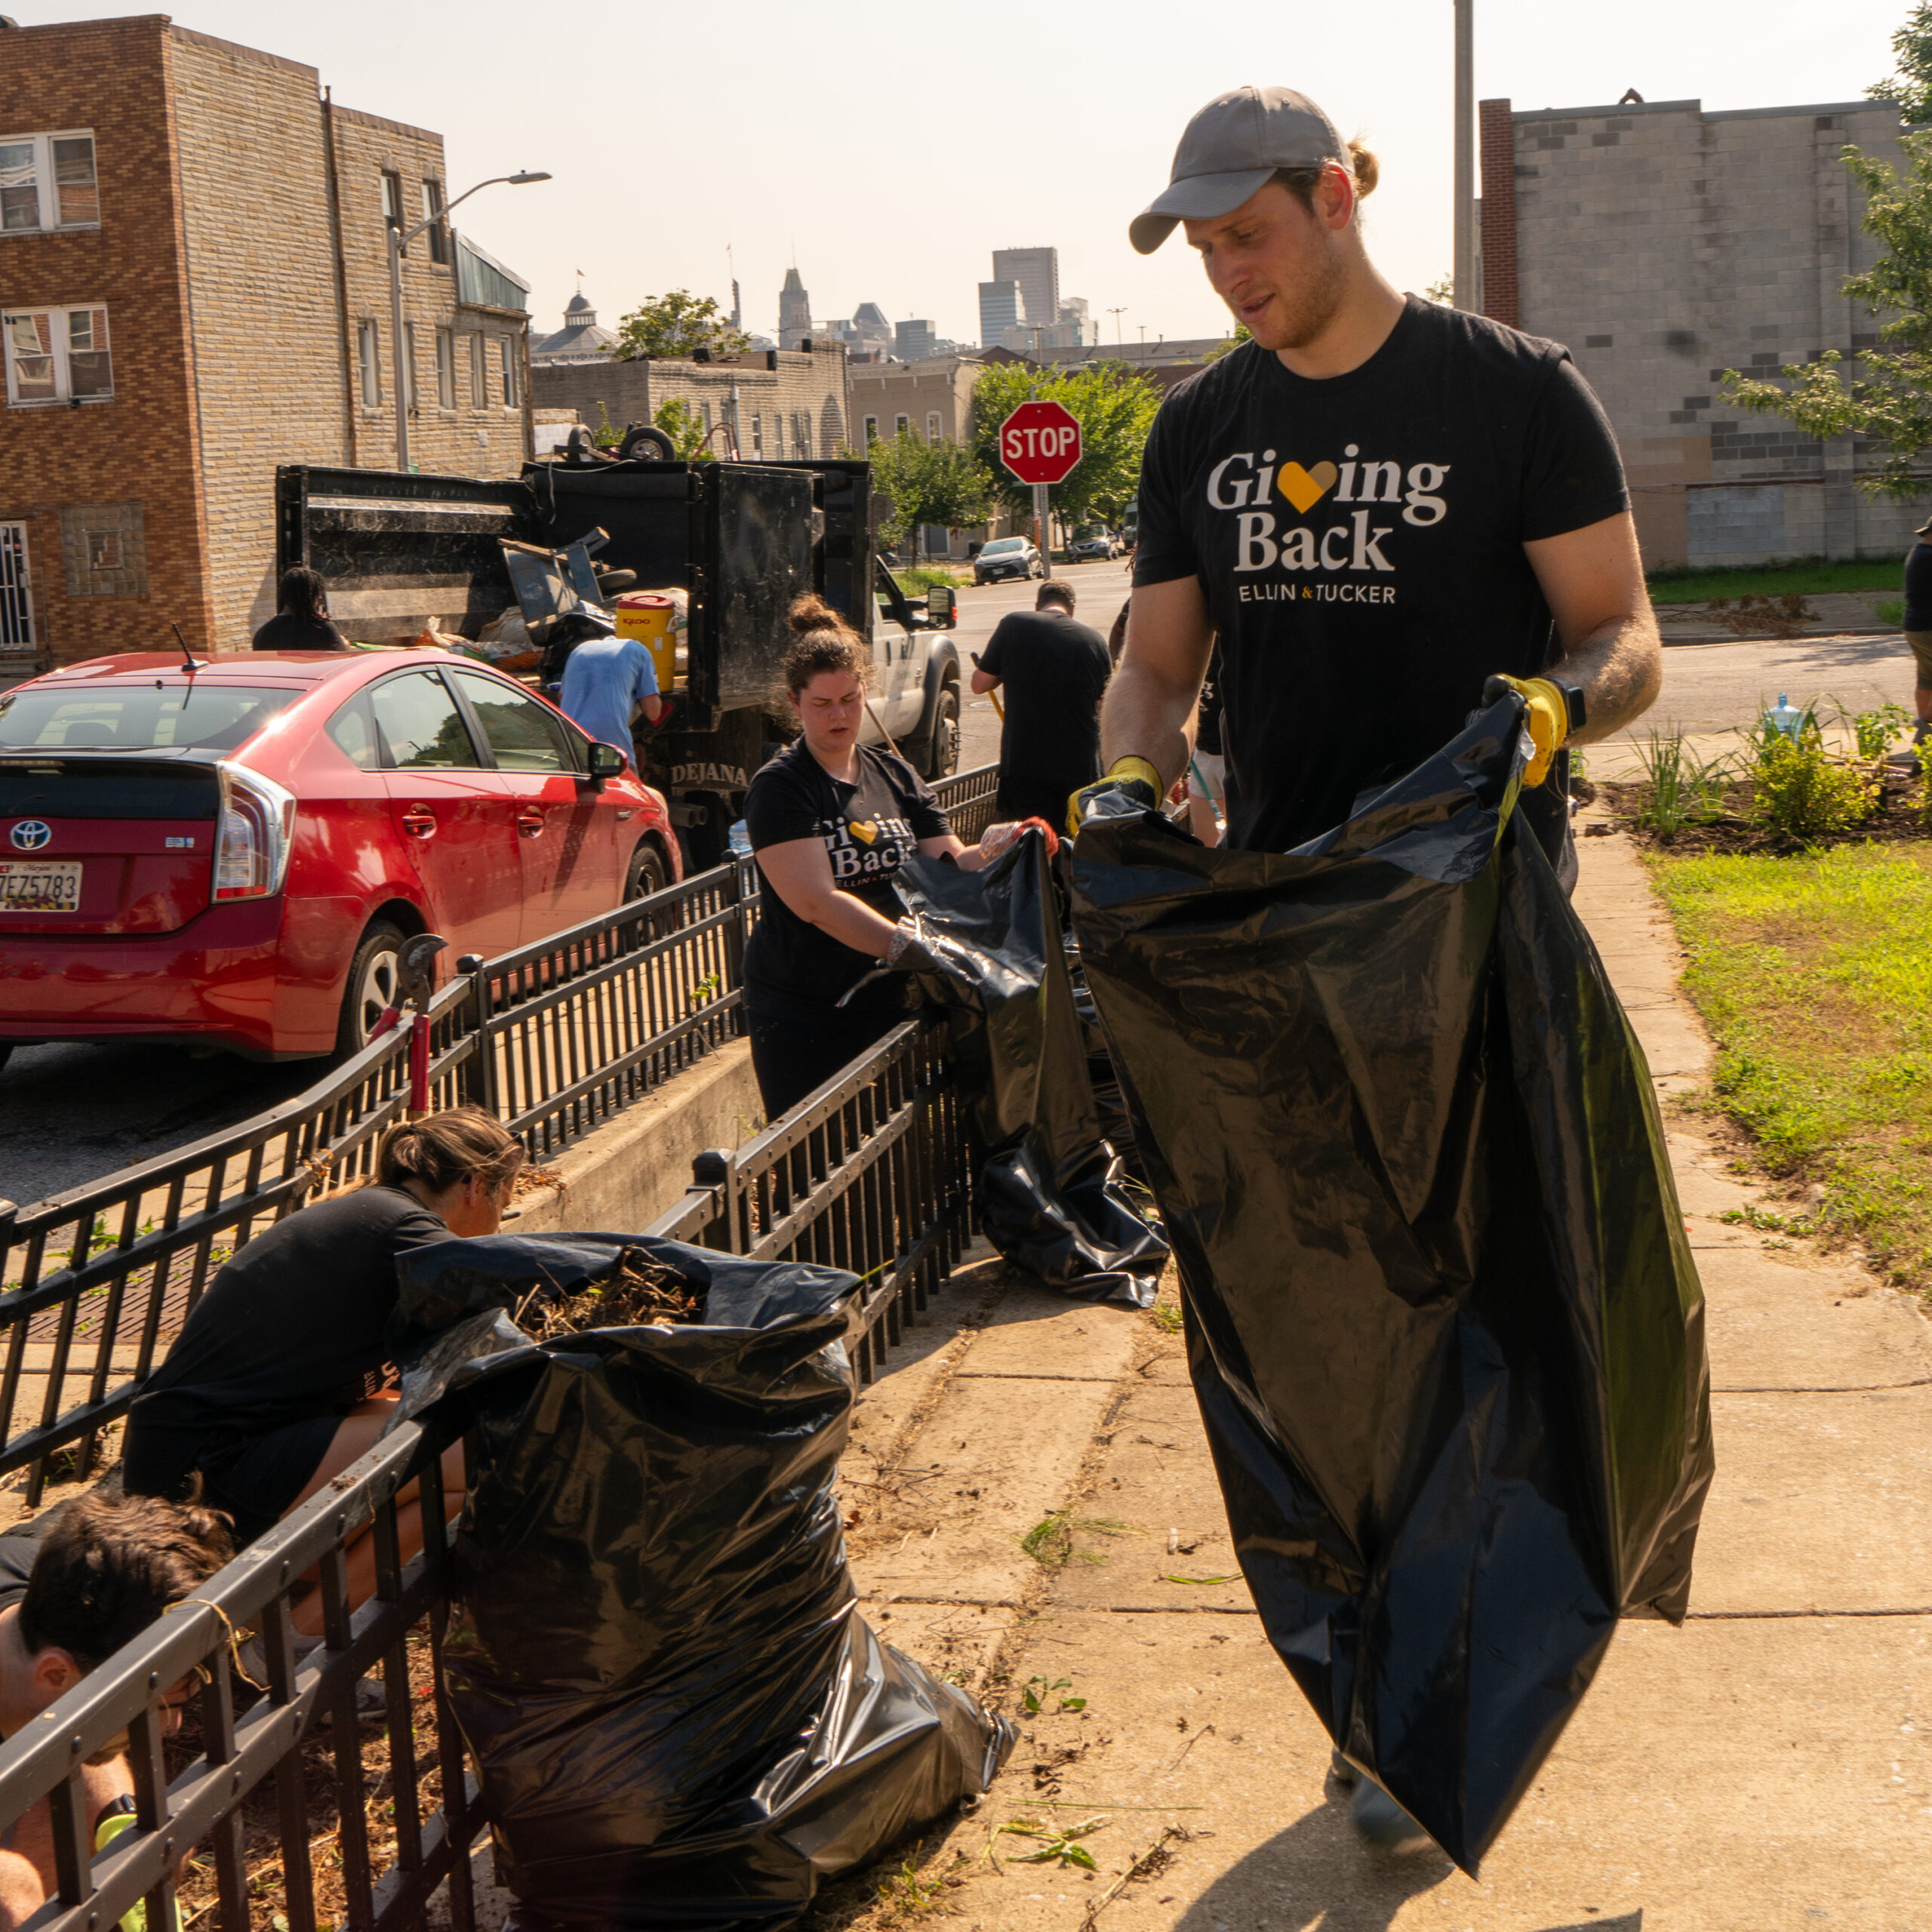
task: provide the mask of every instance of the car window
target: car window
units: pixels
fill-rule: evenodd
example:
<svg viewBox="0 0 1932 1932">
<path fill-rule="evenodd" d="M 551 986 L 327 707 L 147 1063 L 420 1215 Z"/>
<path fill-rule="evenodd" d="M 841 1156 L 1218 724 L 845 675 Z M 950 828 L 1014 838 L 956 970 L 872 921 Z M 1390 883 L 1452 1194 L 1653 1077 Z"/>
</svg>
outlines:
<svg viewBox="0 0 1932 1932">
<path fill-rule="evenodd" d="M 1023 548 L 1023 540 L 1015 537 L 995 540 L 986 546 L 982 555 L 996 555 L 1017 551 Z"/>
<path fill-rule="evenodd" d="M 453 673 L 475 712 L 500 769 L 510 771 L 572 773 L 578 768 L 573 748 L 560 719 L 540 702 L 498 680 L 459 669 Z"/>
<path fill-rule="evenodd" d="M 396 769 L 477 768 L 482 764 L 452 694 L 434 673 L 420 671 L 386 679 L 372 688 L 369 700 L 389 765 Z"/>
<path fill-rule="evenodd" d="M 352 762 L 366 772 L 381 769 L 380 745 L 366 693 L 358 693 L 329 719 L 325 728 L 328 735 Z"/>
<path fill-rule="evenodd" d="M 240 687 L 207 682 L 192 685 L 185 679 L 127 687 L 97 685 L 88 689 L 25 687 L 0 697 L 0 747 L 14 749 L 102 749 L 142 750 L 183 747 L 225 752 L 238 748 L 303 693 L 293 688 Z"/>
</svg>

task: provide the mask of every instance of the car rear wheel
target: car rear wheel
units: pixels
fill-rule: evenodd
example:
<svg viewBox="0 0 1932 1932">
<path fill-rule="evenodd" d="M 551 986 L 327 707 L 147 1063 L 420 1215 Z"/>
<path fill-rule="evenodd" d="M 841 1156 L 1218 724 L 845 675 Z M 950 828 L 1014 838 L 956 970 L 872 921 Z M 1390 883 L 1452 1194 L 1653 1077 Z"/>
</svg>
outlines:
<svg viewBox="0 0 1932 1932">
<path fill-rule="evenodd" d="M 949 684 L 943 687 L 937 700 L 923 771 L 928 780 L 937 780 L 952 776 L 958 768 L 960 747 L 958 695 L 956 687 Z"/>
<path fill-rule="evenodd" d="M 405 935 L 391 923 L 382 920 L 372 924 L 364 934 L 351 963 L 339 1023 L 337 1049 L 338 1057 L 348 1057 L 367 1045 L 383 1013 L 395 1002 L 399 987 L 399 954 Z"/>
</svg>

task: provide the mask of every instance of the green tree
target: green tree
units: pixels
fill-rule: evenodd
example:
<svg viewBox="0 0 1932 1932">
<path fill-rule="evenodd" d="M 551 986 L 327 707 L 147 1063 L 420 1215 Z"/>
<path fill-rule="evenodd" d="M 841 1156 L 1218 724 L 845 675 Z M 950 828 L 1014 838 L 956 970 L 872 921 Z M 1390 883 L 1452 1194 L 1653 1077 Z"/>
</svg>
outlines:
<svg viewBox="0 0 1932 1932">
<path fill-rule="evenodd" d="M 1245 324 L 1237 323 L 1234 333 L 1231 337 L 1208 351 L 1204 360 L 1209 362 L 1217 360 L 1252 339 L 1251 332 Z"/>
<path fill-rule="evenodd" d="M 1080 422 L 1082 459 L 1064 482 L 1053 488 L 1053 510 L 1070 526 L 1097 516 L 1116 524 L 1136 494 L 1146 438 L 1159 405 L 1160 392 L 1144 377 L 1121 361 L 1095 361 L 1066 372 L 1036 372 L 1019 363 L 990 366 L 982 374 L 974 392 L 973 447 L 1001 502 L 1023 514 L 1031 509 L 1031 489 L 1014 478 L 998 457 L 998 426 L 1017 405 L 1030 399 L 1057 401 Z"/>
<path fill-rule="evenodd" d="M 677 458 L 684 460 L 716 460 L 716 453 L 706 438 L 700 413 L 682 398 L 673 397 L 660 404 L 653 413 L 653 423 L 671 438 Z"/>
<path fill-rule="evenodd" d="M 929 442 L 909 427 L 888 441 L 874 438 L 865 454 L 872 466 L 872 487 L 891 501 L 892 515 L 880 534 L 894 543 L 927 524 L 955 528 L 986 521 L 997 506 L 997 492 L 978 455 L 969 445 L 939 440 Z"/>
<path fill-rule="evenodd" d="M 1870 98 L 1898 100 L 1907 124 L 1917 126 L 1932 122 L 1932 0 L 1918 0 L 1904 25 L 1891 36 L 1896 66 L 1894 74 L 1866 90 Z"/>
<path fill-rule="evenodd" d="M 608 353 L 619 359 L 688 358 L 701 347 L 715 356 L 737 352 L 750 346 L 750 336 L 733 326 L 711 297 L 695 297 L 686 290 L 675 290 L 662 297 L 649 299 L 620 322 L 617 341 Z"/>
<path fill-rule="evenodd" d="M 1847 278 L 1841 292 L 1884 319 L 1878 330 L 1883 347 L 1853 363 L 1859 374 L 1847 378 L 1837 351 L 1825 351 L 1813 362 L 1784 365 L 1782 374 L 1790 388 L 1726 371 L 1721 386 L 1727 400 L 1749 411 L 1783 415 L 1808 435 L 1823 439 L 1854 432 L 1882 446 L 1887 453 L 1878 472 L 1860 481 L 1869 494 L 1905 500 L 1922 496 L 1924 485 L 1911 474 L 1916 457 L 1932 444 L 1932 131 L 1903 134 L 1904 168 L 1900 171 L 1847 146 L 1840 156 L 1868 197 L 1863 223 L 1885 244 L 1887 252 L 1867 272 Z"/>
</svg>

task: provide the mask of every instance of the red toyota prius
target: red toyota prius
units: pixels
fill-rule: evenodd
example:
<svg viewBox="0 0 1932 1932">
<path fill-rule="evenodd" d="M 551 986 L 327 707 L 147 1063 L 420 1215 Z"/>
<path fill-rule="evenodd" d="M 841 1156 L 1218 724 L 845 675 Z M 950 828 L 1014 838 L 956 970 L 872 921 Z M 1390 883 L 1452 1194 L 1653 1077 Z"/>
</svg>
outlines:
<svg viewBox="0 0 1932 1932">
<path fill-rule="evenodd" d="M 432 930 L 450 942 L 437 964 L 441 976 L 465 953 L 494 957 L 608 911 L 680 877 L 682 864 L 663 798 L 550 705 L 481 664 L 438 651 L 254 654 L 188 666 L 177 654 L 115 655 L 56 670 L 0 695 L 0 1058 L 23 1041 L 146 1040 L 229 1049 L 252 1058 L 291 1058 L 354 1050 L 391 999 L 402 940 Z"/>
</svg>

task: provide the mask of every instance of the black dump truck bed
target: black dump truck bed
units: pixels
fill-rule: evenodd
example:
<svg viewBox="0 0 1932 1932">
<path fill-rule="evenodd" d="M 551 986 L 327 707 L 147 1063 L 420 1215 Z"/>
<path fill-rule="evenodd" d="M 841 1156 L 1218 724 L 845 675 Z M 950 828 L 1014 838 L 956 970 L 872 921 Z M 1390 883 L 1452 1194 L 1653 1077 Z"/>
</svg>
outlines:
<svg viewBox="0 0 1932 1932">
<path fill-rule="evenodd" d="M 688 730 L 715 728 L 726 711 L 777 705 L 789 603 L 802 592 L 815 590 L 863 631 L 870 628 L 864 589 L 874 575 L 869 466 L 857 461 L 758 464 L 630 461 L 592 467 L 532 463 L 515 479 L 489 479 L 300 466 L 278 469 L 278 571 L 305 563 L 322 574 L 335 620 L 356 641 L 405 641 L 429 623 L 472 637 L 517 601 L 500 547 L 503 537 L 559 549 L 600 527 L 610 539 L 598 561 L 635 572 L 638 589 L 682 587 L 689 593 Z"/>
</svg>

